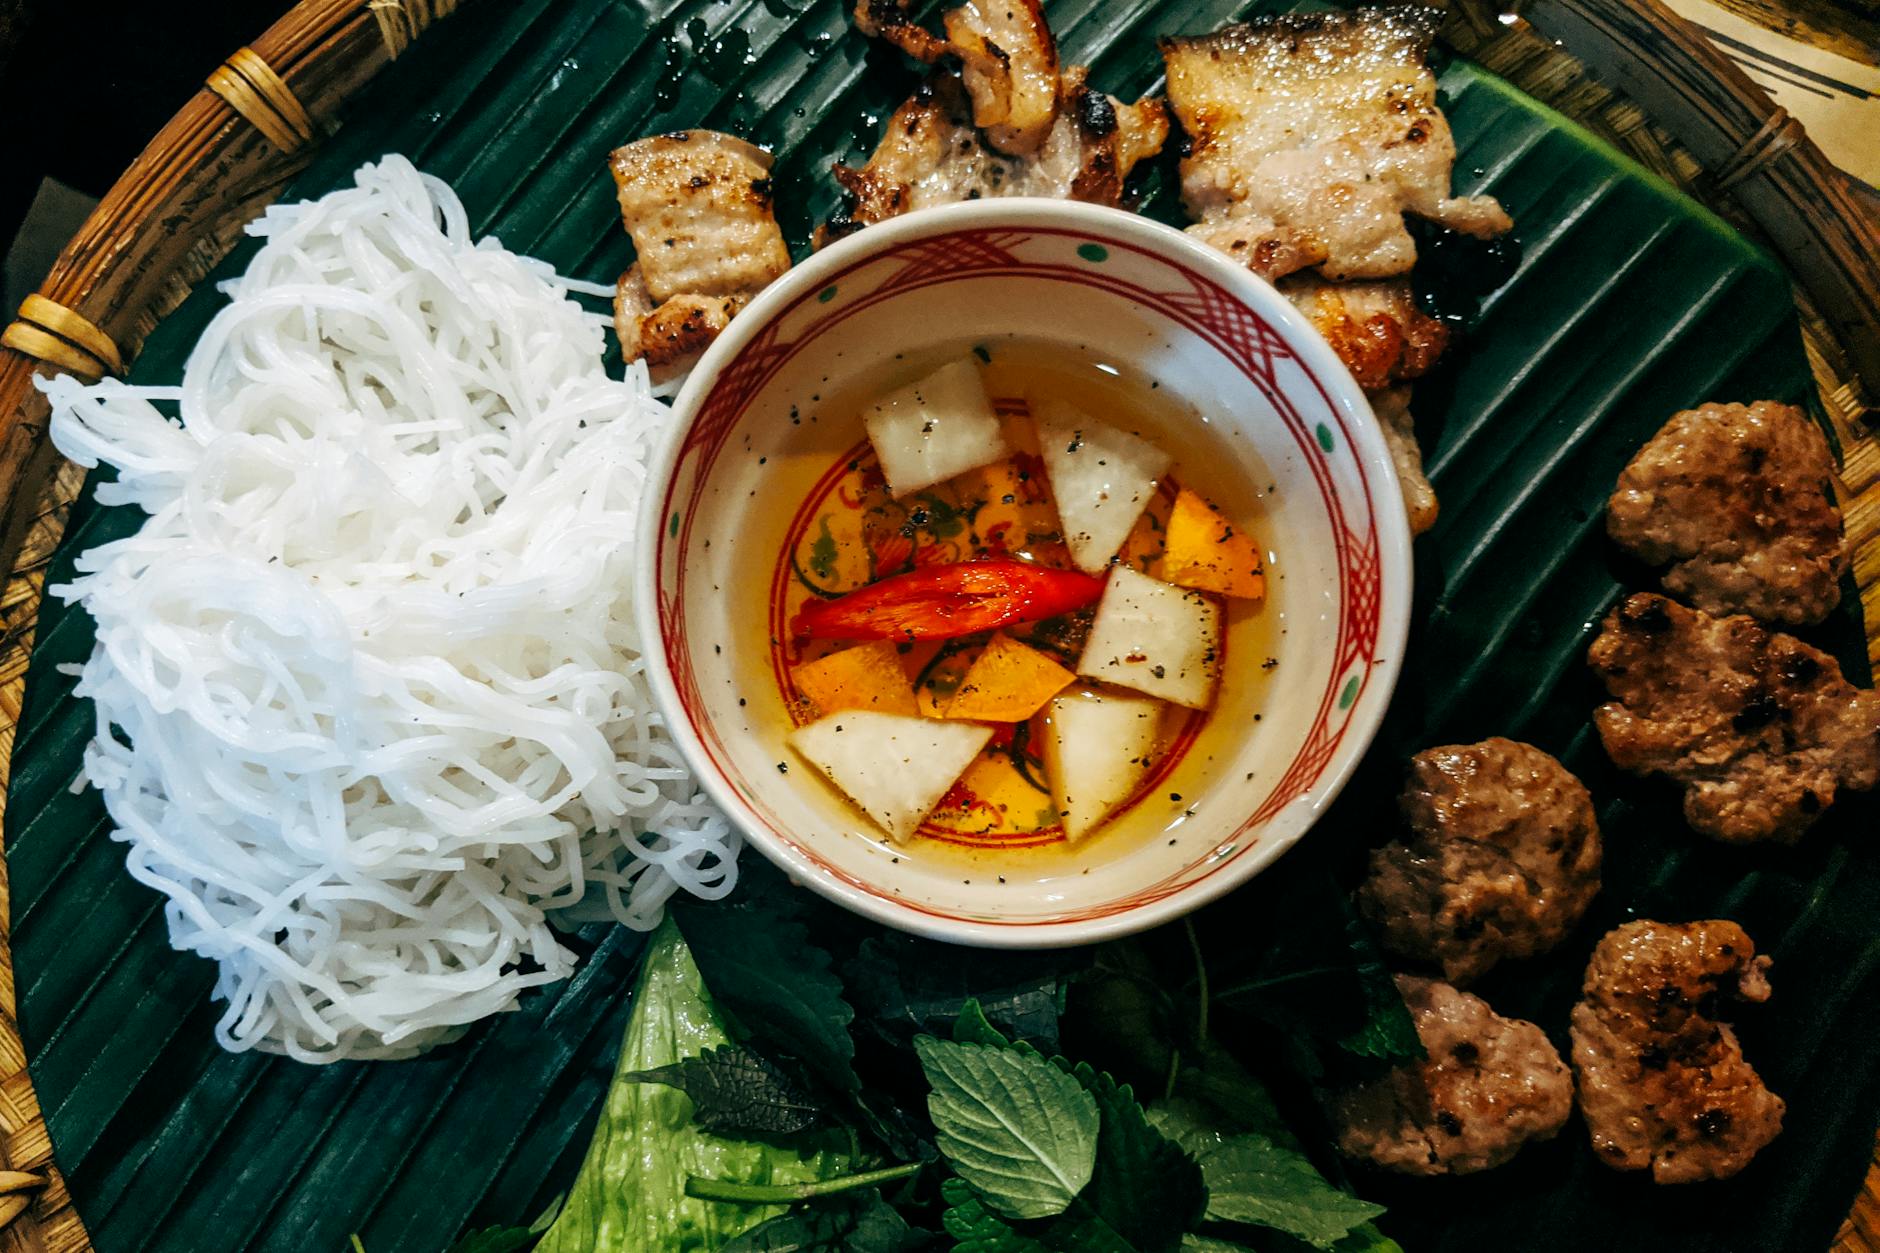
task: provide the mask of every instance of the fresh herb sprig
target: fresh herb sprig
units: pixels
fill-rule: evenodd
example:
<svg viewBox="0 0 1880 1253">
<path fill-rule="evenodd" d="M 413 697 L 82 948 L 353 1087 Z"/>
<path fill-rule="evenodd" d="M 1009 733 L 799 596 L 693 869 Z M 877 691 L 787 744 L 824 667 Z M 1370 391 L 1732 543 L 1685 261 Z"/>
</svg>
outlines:
<svg viewBox="0 0 1880 1253">
<path fill-rule="evenodd" d="M 884 933 L 818 903 L 758 869 L 758 890 L 737 903 L 681 908 L 654 944 L 602 1127 L 571 1193 L 577 1199 L 541 1245 L 546 1250 L 660 1250 L 648 1232 L 672 1231 L 673 1247 L 723 1248 L 728 1253 L 1217 1253 L 1308 1246 L 1343 1253 L 1399 1253 L 1373 1223 L 1384 1212 L 1321 1174 L 1308 1151 L 1314 1117 L 1288 1119 L 1248 1063 L 1309 1081 L 1413 1059 L 1416 1034 L 1364 930 L 1327 877 L 1267 903 L 1252 930 L 1244 908 L 1085 953 L 990 955 Z M 539 1233 L 502 1227 L 468 1235 L 460 1253 L 522 1253 Z M 661 1054 L 648 1043 L 675 1038 L 661 1014 L 717 1025 Z"/>
</svg>

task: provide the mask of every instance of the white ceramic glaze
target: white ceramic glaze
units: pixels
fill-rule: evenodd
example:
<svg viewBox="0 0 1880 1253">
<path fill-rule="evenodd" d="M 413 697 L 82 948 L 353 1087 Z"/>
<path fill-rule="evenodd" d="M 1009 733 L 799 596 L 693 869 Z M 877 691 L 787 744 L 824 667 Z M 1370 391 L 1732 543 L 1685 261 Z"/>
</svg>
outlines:
<svg viewBox="0 0 1880 1253">
<path fill-rule="evenodd" d="M 676 402 L 678 426 L 655 464 L 640 523 L 640 623 L 654 687 L 677 741 L 705 787 L 759 849 L 797 880 L 854 910 L 904 930 L 963 943 L 1030 948 L 1095 941 L 1167 921 L 1247 881 L 1303 836 L 1338 792 L 1371 740 L 1389 699 L 1404 648 L 1411 583 L 1410 539 L 1388 449 L 1362 394 L 1327 345 L 1269 285 L 1175 230 L 1131 214 L 1069 202 L 1002 199 L 924 211 L 869 228 L 816 254 L 761 293 L 705 355 Z M 1235 474 L 1269 479 L 1263 542 L 1276 558 L 1266 606 L 1276 667 L 1213 715 L 1236 732 L 1191 774 L 1180 805 L 1143 802 L 1070 856 L 1002 871 L 988 859 L 969 867 L 899 849 L 790 753 L 782 738 L 791 724 L 766 648 L 767 593 L 782 539 L 811 479 L 860 438 L 857 382 L 890 377 L 897 361 L 923 360 L 1011 334 L 1074 346 L 1157 379 L 1206 423 Z"/>
</svg>

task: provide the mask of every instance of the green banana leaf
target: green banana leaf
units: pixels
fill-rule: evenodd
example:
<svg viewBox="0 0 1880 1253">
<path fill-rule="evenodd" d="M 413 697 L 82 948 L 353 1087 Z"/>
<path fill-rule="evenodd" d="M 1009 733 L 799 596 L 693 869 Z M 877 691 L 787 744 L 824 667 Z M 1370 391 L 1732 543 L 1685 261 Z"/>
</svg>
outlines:
<svg viewBox="0 0 1880 1253">
<path fill-rule="evenodd" d="M 1525 252 L 1513 279 L 1484 302 L 1449 373 L 1421 388 L 1417 408 L 1444 510 L 1418 548 L 1416 625 L 1397 704 L 1363 772 L 1316 838 L 1359 847 L 1384 827 L 1404 754 L 1434 742 L 1508 733 L 1560 754 L 1602 801 L 1608 885 L 1585 929 L 1552 958 L 1500 972 L 1482 991 L 1561 1038 L 1586 954 L 1600 929 L 1630 916 L 1736 916 L 1775 959 L 1775 1001 L 1741 1018 L 1747 1052 L 1789 1104 L 1787 1132 L 1732 1184 L 1658 1190 L 1595 1164 L 1578 1125 L 1487 1178 L 1408 1183 L 1360 1177 L 1364 1193 L 1392 1206 L 1382 1225 L 1408 1249 L 1825 1249 L 1865 1173 L 1880 1102 L 1880 858 L 1872 803 L 1845 801 L 1798 850 L 1733 850 L 1700 843 L 1683 828 L 1671 789 L 1618 776 L 1588 732 L 1598 695 L 1580 660 L 1593 623 L 1624 587 L 1647 581 L 1602 539 L 1599 508 L 1623 460 L 1674 409 L 1709 399 L 1802 398 L 1809 383 L 1784 275 L 1759 250 L 1598 141 L 1481 70 L 1456 62 L 1441 77 L 1459 148 L 1457 191 L 1494 193 L 1514 215 Z M 80 1214 L 105 1253 L 341 1250 L 356 1231 L 371 1253 L 436 1253 L 468 1223 L 517 1223 L 569 1187 L 605 1097 L 643 939 L 620 928 L 591 928 L 573 940 L 585 956 L 574 978 L 419 1061 L 310 1067 L 213 1045 L 210 965 L 167 948 L 159 898 L 128 878 L 95 795 L 70 792 L 92 717 L 58 667 L 90 652 L 89 619 L 48 600 L 19 731 L 5 838 L 18 999 L 33 1080 Z M 864 153 L 916 76 L 895 54 L 854 34 L 840 0 L 508 0 L 473 6 L 428 34 L 375 84 L 288 194 L 314 196 L 346 181 L 359 163 L 396 150 L 456 185 L 477 228 L 584 279 L 611 280 L 631 259 L 602 160 L 609 147 L 647 132 L 705 123 L 774 147 L 783 225 L 797 249 L 837 201 L 826 166 Z M 1154 34 L 1201 31 L 1251 10 L 1242 1 L 1067 0 L 1046 5 L 1066 60 L 1092 65 L 1096 84 L 1127 98 L 1159 84 Z M 149 339 L 135 377 L 169 383 L 219 301 L 207 283 Z M 136 514 L 84 501 L 50 577 L 67 577 L 76 551 L 136 527 Z M 1813 634 L 1866 682 L 1853 607 Z M 1178 221 L 1171 157 L 1146 177 L 1145 212 Z"/>
</svg>

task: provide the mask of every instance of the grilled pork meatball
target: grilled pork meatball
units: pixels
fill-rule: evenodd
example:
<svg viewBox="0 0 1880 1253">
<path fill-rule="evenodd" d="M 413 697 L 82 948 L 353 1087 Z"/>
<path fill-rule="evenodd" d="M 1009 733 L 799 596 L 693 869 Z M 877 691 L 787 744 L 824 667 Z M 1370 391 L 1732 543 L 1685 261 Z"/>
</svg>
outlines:
<svg viewBox="0 0 1880 1253">
<path fill-rule="evenodd" d="M 1429 1057 L 1338 1095 L 1332 1104 L 1341 1152 L 1395 1172 L 1422 1176 L 1474 1173 L 1506 1163 L 1529 1141 L 1552 1139 L 1573 1108 L 1570 1071 L 1543 1032 L 1531 1022 L 1497 1016 L 1484 1000 L 1439 981 L 1398 974 L 1396 980 Z"/>
<path fill-rule="evenodd" d="M 1745 1058 L 1732 1028 L 1712 1018 L 1720 995 L 1757 1003 L 1769 998 L 1768 957 L 1756 957 L 1751 940 L 1737 923 L 1722 920 L 1673 925 L 1643 919 L 1613 930 L 1601 941 L 1586 971 L 1582 999 L 1572 1012 L 1570 1032 L 1580 1107 L 1599 1159 L 1620 1170 L 1650 1170 L 1655 1183 L 1680 1183 L 1733 1176 L 1780 1132 L 1785 1103 L 1769 1091 Z"/>
<path fill-rule="evenodd" d="M 1824 433 L 1796 407 L 1765 401 L 1752 404 L 1709 404 L 1674 415 L 1625 467 L 1608 507 L 1607 527 L 1614 540 L 1652 565 L 1671 564 L 1663 579 L 1667 589 L 1710 614 L 1745 612 L 1766 621 L 1793 625 L 1819 622 L 1837 605 L 1849 557 L 1830 483 L 1835 467 Z"/>
<path fill-rule="evenodd" d="M 1358 904 L 1392 951 L 1411 960 L 1439 965 L 1450 981 L 1461 984 L 1479 977 L 1503 958 L 1532 956 L 1552 948 L 1576 926 L 1600 886 L 1601 845 L 1596 816 L 1587 789 L 1553 757 L 1527 744 L 1495 737 L 1477 744 L 1431 748 L 1414 757 L 1400 805 L 1414 836 L 1373 851 L 1368 876 L 1359 889 Z"/>
<path fill-rule="evenodd" d="M 1880 694 L 1849 685 L 1834 659 L 1786 634 L 1772 632 L 1745 615 L 1715 618 L 1655 594 L 1634 594 L 1612 611 L 1589 652 L 1589 662 L 1615 700 L 1595 711 L 1596 727 L 1614 763 L 1638 775 L 1661 773 L 1685 785 L 1684 816 L 1696 831 L 1728 842 L 1795 841 L 1833 802 L 1839 789 L 1870 790 L 1880 779 Z"/>
</svg>

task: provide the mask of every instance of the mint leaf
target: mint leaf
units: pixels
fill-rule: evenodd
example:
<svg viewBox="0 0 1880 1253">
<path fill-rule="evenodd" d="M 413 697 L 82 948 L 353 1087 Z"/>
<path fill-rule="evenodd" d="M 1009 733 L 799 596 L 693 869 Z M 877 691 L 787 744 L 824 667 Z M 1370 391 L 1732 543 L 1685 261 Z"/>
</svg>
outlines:
<svg viewBox="0 0 1880 1253">
<path fill-rule="evenodd" d="M 1319 1064 L 1309 1045 L 1331 1054 L 1341 1053 L 1394 1065 L 1423 1058 L 1424 1052 L 1406 1008 L 1367 928 L 1328 872 L 1317 871 L 1287 880 L 1293 889 L 1274 899 L 1266 928 L 1249 947 L 1262 954 L 1251 970 L 1218 969 L 1212 1000 L 1222 1010 L 1254 1016 L 1283 1032 L 1310 1077 Z"/>
<path fill-rule="evenodd" d="M 1204 1108 L 1191 1101 L 1160 1102 L 1148 1112 L 1151 1123 L 1198 1159 L 1208 1190 L 1207 1219 L 1250 1223 L 1282 1230 L 1321 1248 L 1339 1247 L 1341 1253 L 1388 1253 L 1395 1245 L 1365 1223 L 1383 1213 L 1384 1208 L 1349 1195 L 1326 1181 L 1301 1152 L 1257 1133 L 1225 1134 L 1212 1125 Z M 1340 1243 L 1355 1230 L 1372 1234 L 1380 1243 Z"/>
<path fill-rule="evenodd" d="M 1253 1253 L 1250 1247 L 1209 1236 L 1187 1233 L 1182 1236 L 1180 1247 L 1183 1253 Z"/>
<path fill-rule="evenodd" d="M 893 1207 L 883 1200 L 878 1192 L 869 1192 L 858 1202 L 854 1225 L 846 1235 L 840 1247 L 842 1253 L 907 1253 L 924 1247 L 932 1241 L 931 1233 L 911 1227 Z"/>
<path fill-rule="evenodd" d="M 955 1241 L 952 1253 L 1054 1253 L 1046 1245 L 1016 1230 L 1001 1216 L 987 1205 L 969 1185 L 958 1179 L 949 1179 L 942 1185 L 942 1197 L 949 1207 L 943 1215 L 943 1227 Z"/>
<path fill-rule="evenodd" d="M 853 1093 L 861 1087 L 853 1068 L 854 1046 L 848 1030 L 855 1014 L 843 996 L 843 982 L 832 972 L 830 954 L 810 942 L 804 923 L 771 910 L 748 905 L 689 905 L 672 910 L 717 1005 L 742 1031 L 772 1050 L 790 1054 L 838 1091 Z"/>
<path fill-rule="evenodd" d="M 942 1195 L 950 1207 L 943 1216 L 943 1224 L 956 1241 L 952 1253 L 1138 1253 L 1118 1235 L 1083 1200 L 1074 1201 L 1066 1212 L 1039 1223 L 1016 1224 L 991 1208 L 962 1180 L 952 1179 L 943 1184 Z"/>
<path fill-rule="evenodd" d="M 1348 1052 L 1394 1064 L 1424 1058 L 1426 1054 L 1412 1018 L 1372 936 L 1346 897 L 1345 931 L 1366 1006 L 1362 1026 L 1338 1038 L 1338 1045 Z"/>
<path fill-rule="evenodd" d="M 1329 1249 L 1356 1227 L 1384 1213 L 1384 1208 L 1347 1194 L 1327 1182 L 1304 1156 L 1280 1147 L 1260 1135 L 1245 1134 L 1229 1137 L 1200 1154 L 1200 1163 L 1209 1191 L 1208 1218 L 1249 1223 L 1290 1233 L 1321 1249 Z"/>
<path fill-rule="evenodd" d="M 1089 1064 L 1054 1059 L 1055 1065 L 1067 1070 L 1097 1102 L 1100 1128 L 1096 1166 L 1085 1199 L 1116 1233 L 1142 1253 L 1173 1249 L 1180 1233 L 1199 1219 L 1209 1201 L 1201 1168 L 1185 1149 L 1152 1127 L 1129 1086 L 1117 1084 L 1109 1074 L 1095 1071 Z"/>
<path fill-rule="evenodd" d="M 1096 1165 L 1083 1199 L 1116 1239 L 1144 1253 L 1172 1249 L 1180 1232 L 1199 1218 L 1205 1206 L 1206 1193 L 1199 1167 L 1183 1148 L 1152 1127 L 1129 1087 L 1087 1064 L 1053 1056 L 1050 1063 L 1073 1078 L 1096 1101 L 1099 1117 Z M 1025 1042 L 1010 1043 L 987 1021 L 976 1000 L 967 1002 L 953 1025 L 955 1042 L 1006 1048 L 1031 1057 L 1038 1052 Z"/>
<path fill-rule="evenodd" d="M 1062 1213 L 1089 1181 L 1096 1162 L 1099 1115 L 1096 1100 L 1068 1074 L 1032 1053 L 973 1044 L 959 1044 L 922 1036 L 914 1044 L 931 1089 L 927 1107 L 937 1130 L 937 1148 L 961 1177 L 974 1186 L 993 1209 L 1016 1218 L 1040 1218 Z"/>
<path fill-rule="evenodd" d="M 1007 1037 L 1025 1039 L 1048 1051 L 1057 1049 L 1061 1002 L 1070 978 L 1090 964 L 1086 951 L 1045 950 L 1030 952 L 965 950 L 904 935 L 870 936 L 841 969 L 858 1016 L 858 1027 L 896 1047 L 909 1047 L 916 1036 L 926 1034 L 944 1038 L 967 1001 L 978 1001 L 987 1020 Z"/>
<path fill-rule="evenodd" d="M 723 1046 L 667 1066 L 623 1073 L 619 1081 L 663 1084 L 684 1091 L 694 1104 L 693 1121 L 708 1130 L 747 1135 L 786 1135 L 807 1129 L 821 1120 L 823 1110 L 796 1080 L 760 1055 L 740 1046 Z"/>
<path fill-rule="evenodd" d="M 990 1023 L 977 999 L 969 999 L 964 1004 L 954 1020 L 952 1038 L 954 1042 L 980 1044 L 995 1048 L 1010 1048 L 1013 1042 Z M 1025 1049 L 1035 1054 L 1036 1050 L 1026 1044 Z"/>
<path fill-rule="evenodd" d="M 1403 1253 L 1401 1246 L 1395 1241 L 1381 1232 L 1371 1223 L 1367 1222 L 1356 1228 L 1333 1246 L 1333 1253 Z"/>
<path fill-rule="evenodd" d="M 718 1253 L 911 1253 L 931 1241 L 931 1234 L 914 1229 L 873 1189 L 806 1205 L 762 1223 L 722 1246 Z"/>
</svg>

